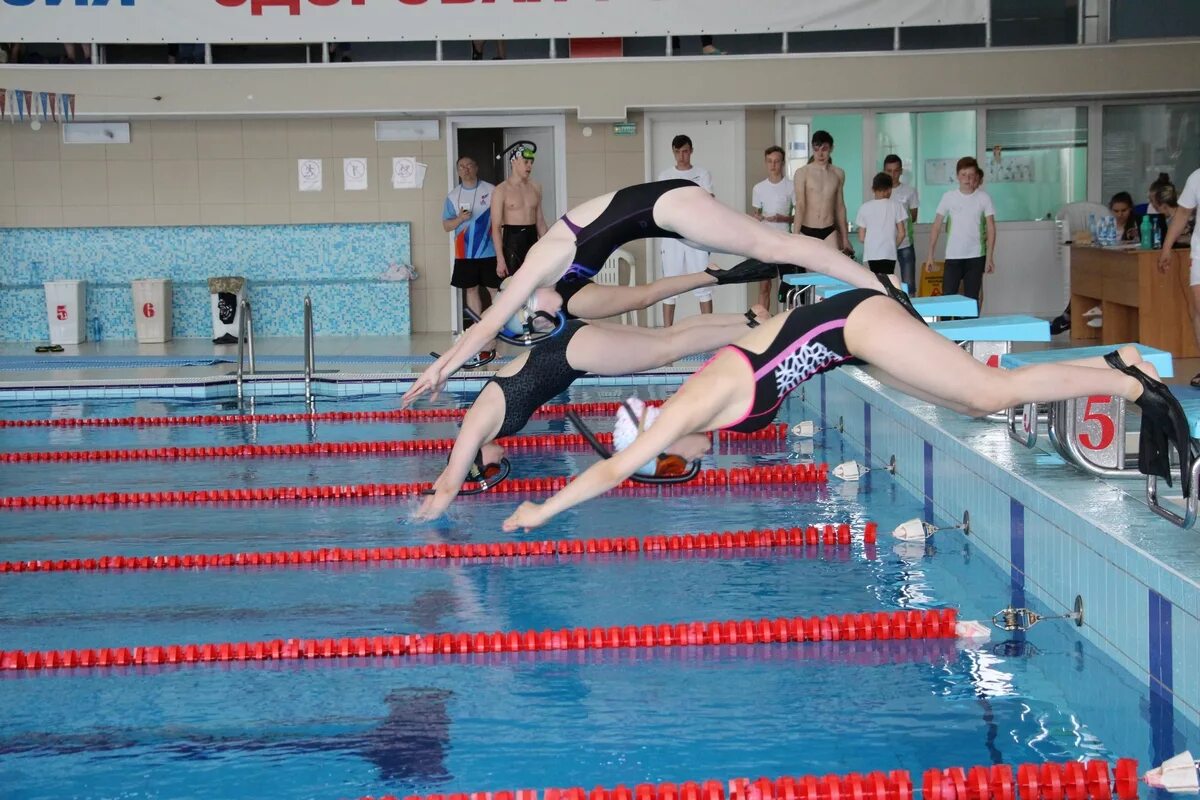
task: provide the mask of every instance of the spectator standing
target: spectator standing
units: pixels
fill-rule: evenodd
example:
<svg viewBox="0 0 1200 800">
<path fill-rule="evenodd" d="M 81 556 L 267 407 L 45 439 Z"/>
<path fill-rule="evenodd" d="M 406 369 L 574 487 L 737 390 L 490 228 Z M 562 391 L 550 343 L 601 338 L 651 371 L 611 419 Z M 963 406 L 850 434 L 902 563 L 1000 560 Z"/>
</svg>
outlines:
<svg viewBox="0 0 1200 800">
<path fill-rule="evenodd" d="M 764 153 L 767 177 L 752 188 L 752 215 L 767 226 L 786 233 L 790 232 L 793 220 L 794 194 L 794 184 L 785 176 L 785 152 L 780 146 L 770 146 Z M 760 281 L 758 303 L 769 309 L 772 280 Z M 802 267 L 780 264 L 780 275 L 805 271 Z"/>
<path fill-rule="evenodd" d="M 1176 209 L 1170 221 L 1158 262 L 1158 269 L 1164 273 L 1168 271 L 1175 257 L 1172 249 L 1185 233 L 1188 224 L 1200 203 L 1200 168 L 1188 177 L 1183 190 L 1175 199 Z M 1194 338 L 1200 344 L 1200 225 L 1192 231 L 1190 243 L 1189 302 Z M 1159 194 L 1152 194 L 1151 201 L 1160 209 L 1169 202 L 1168 195 L 1173 195 L 1175 191 L 1160 190 Z M 1190 382 L 1193 387 L 1200 387 L 1200 374 L 1196 374 Z"/>
<path fill-rule="evenodd" d="M 946 192 L 939 202 L 931 233 L 929 254 L 924 265 L 926 272 L 933 272 L 935 251 L 944 222 L 948 230 L 943 285 L 943 294 L 963 294 L 979 301 L 984 273 L 994 273 L 995 265 L 994 260 L 996 233 L 994 205 L 989 195 L 980 187 L 979 165 L 974 157 L 963 157 L 956 163 L 956 172 L 959 188 Z"/>
<path fill-rule="evenodd" d="M 886 172 L 880 172 L 872 180 L 873 199 L 860 206 L 855 223 L 864 248 L 864 263 L 877 275 L 891 275 L 895 273 L 899 245 L 906 237 L 906 224 L 909 218 L 908 212 L 899 202 L 892 198 L 892 179 Z"/>
<path fill-rule="evenodd" d="M 830 246 L 850 255 L 854 252 L 849 240 L 847 214 L 843 193 L 845 181 L 845 172 L 832 164 L 833 138 L 827 131 L 819 130 L 812 135 L 812 158 L 806 165 L 797 170 L 794 176 L 795 220 L 799 227 L 799 233 L 827 242 Z"/>
<path fill-rule="evenodd" d="M 663 277 L 697 273 L 708 268 L 710 253 L 690 246 L 677 239 L 664 239 L 659 241 Z M 674 136 L 671 147 L 675 160 L 675 166 L 664 170 L 657 176 L 657 180 L 685 179 L 691 181 L 713 195 L 712 177 L 707 169 L 693 165 L 691 161 L 694 150 L 692 140 L 685 134 Z M 712 289 L 708 286 L 693 289 L 693 294 L 699 303 L 701 314 L 713 314 Z M 675 298 L 663 300 L 663 316 L 664 326 L 669 327 L 674 323 Z"/>
<path fill-rule="evenodd" d="M 901 157 L 896 154 L 890 154 L 884 158 L 883 170 L 892 180 L 891 199 L 896 201 L 905 208 L 908 218 L 905 224 L 905 235 L 897 249 L 897 259 L 902 283 L 907 284 L 910 292 L 916 292 L 917 283 L 913 226 L 918 217 L 919 197 L 916 187 L 900 182 L 904 171 Z"/>
<path fill-rule="evenodd" d="M 477 317 L 483 313 L 482 292 L 487 292 L 491 297 L 499 288 L 501 280 L 497 270 L 497 260 L 491 233 L 491 201 L 495 186 L 478 178 L 478 164 L 469 156 L 463 156 L 457 161 L 458 185 L 447 195 L 443 212 L 443 229 L 454 234 L 454 262 L 450 284 L 464 292 L 466 305 Z M 495 341 L 479 355 L 483 358 L 494 354 Z"/>
</svg>

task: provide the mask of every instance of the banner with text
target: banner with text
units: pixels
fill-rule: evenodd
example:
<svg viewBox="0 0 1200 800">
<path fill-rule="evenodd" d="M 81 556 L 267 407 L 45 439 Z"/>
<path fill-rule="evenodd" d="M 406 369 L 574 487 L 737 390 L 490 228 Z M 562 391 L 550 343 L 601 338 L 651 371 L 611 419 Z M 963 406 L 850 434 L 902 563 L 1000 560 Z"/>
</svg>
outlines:
<svg viewBox="0 0 1200 800">
<path fill-rule="evenodd" d="M 245 42 L 461 40 L 465 39 L 607 37 L 790 32 L 985 23 L 989 0 L 741 0 L 442 0 L 0 0 L 0 26 L 6 41 L 30 42 L 211 43 Z"/>
</svg>

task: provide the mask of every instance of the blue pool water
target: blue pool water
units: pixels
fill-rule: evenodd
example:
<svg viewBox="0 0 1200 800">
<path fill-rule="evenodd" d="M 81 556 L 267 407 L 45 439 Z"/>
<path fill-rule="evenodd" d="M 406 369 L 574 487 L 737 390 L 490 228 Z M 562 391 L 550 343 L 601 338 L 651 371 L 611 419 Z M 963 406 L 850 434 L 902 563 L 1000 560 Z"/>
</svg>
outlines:
<svg viewBox="0 0 1200 800">
<path fill-rule="evenodd" d="M 959 647 L 949 642 L 865 642 L 210 665 L 0 674 L 0 797 L 348 797 L 741 777 L 1127 756 L 1149 763 L 1156 731 L 1146 687 L 1059 622 L 1044 622 L 1025 636 L 1000 633 L 985 645 Z M 536 532 L 509 537 L 498 529 L 519 498 L 503 495 L 461 499 L 437 524 L 408 522 L 415 501 L 400 498 L 304 503 L 0 511 L 0 559 L 317 548 L 651 534 L 849 522 L 858 533 L 867 519 L 880 525 L 879 547 L 773 549 L 690 557 L 660 554 L 194 571 L 0 575 L 0 649 L 35 649 L 423 632 L 638 624 L 954 606 L 968 619 L 984 619 L 1013 600 L 1009 575 L 960 532 L 940 532 L 924 551 L 895 550 L 885 532 L 922 512 L 923 503 L 879 471 L 857 484 L 627 494 L 601 497 Z M 248 459 L 184 462 L 0 464 L 0 494 L 22 494 L 428 480 L 441 468 L 443 452 L 422 455 Z M 0 429 L 0 451 L 446 437 L 454 424 L 323 423 L 246 426 L 80 429 Z M 214 406 L 106 402 L 3 407 L 2 417 L 212 413 Z M 572 475 L 595 459 L 589 453 L 516 453 L 517 475 Z M 725 447 L 707 461 L 724 467 L 787 460 L 790 443 Z M 859 445 L 829 432 L 808 457 L 832 463 L 863 456 Z M 336 405 L 338 409 L 395 407 L 389 399 Z M 536 420 L 530 431 L 563 430 L 560 420 Z M 591 390 L 573 399 L 612 399 L 612 391 Z M 1196 732 L 1166 731 L 1183 748 Z M 300 410 L 283 404 L 260 406 L 259 411 Z"/>
</svg>

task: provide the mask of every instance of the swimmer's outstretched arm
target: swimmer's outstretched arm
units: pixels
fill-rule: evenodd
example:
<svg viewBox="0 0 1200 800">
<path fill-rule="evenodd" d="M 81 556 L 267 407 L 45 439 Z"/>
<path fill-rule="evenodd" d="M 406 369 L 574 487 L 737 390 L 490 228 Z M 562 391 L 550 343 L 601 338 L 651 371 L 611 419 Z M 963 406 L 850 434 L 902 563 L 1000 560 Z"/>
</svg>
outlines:
<svg viewBox="0 0 1200 800">
<path fill-rule="evenodd" d="M 653 426 L 639 435 L 629 447 L 607 459 L 600 460 L 544 503 L 524 502 L 503 524 L 503 530 L 507 532 L 538 527 L 560 513 L 615 487 L 684 436 L 700 431 L 714 412 L 713 408 L 700 407 L 695 401 L 701 400 L 699 396 L 687 398 L 688 402 L 680 403 L 678 393 L 664 406 Z"/>
<path fill-rule="evenodd" d="M 441 516 L 460 492 L 476 456 L 482 446 L 493 439 L 501 426 L 504 408 L 503 403 L 496 404 L 495 398 L 481 394 L 485 401 L 481 404 L 478 398 L 466 414 L 446 466 L 433 485 L 434 493 L 425 497 L 420 507 L 411 518 L 416 521 L 428 521 Z"/>
<path fill-rule="evenodd" d="M 508 319 L 514 315 L 539 286 L 552 285 L 562 272 L 561 259 L 555 258 L 556 249 L 549 240 L 541 240 L 532 247 L 525 263 L 516 275 L 511 278 L 505 289 L 496 296 L 491 306 L 473 326 L 448 350 L 426 369 L 402 399 L 401 407 L 407 407 L 428 391 L 435 400 L 447 381 L 466 361 L 492 341 Z"/>
</svg>

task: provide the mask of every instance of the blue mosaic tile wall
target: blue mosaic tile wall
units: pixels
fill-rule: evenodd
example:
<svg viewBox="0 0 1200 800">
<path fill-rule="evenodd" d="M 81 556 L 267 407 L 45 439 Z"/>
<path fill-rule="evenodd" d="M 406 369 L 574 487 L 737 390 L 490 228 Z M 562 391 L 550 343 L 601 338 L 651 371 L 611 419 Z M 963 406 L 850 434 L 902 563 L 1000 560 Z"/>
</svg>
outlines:
<svg viewBox="0 0 1200 800">
<path fill-rule="evenodd" d="M 212 335 L 208 276 L 244 275 L 254 312 L 255 332 L 260 335 L 301 335 L 303 295 L 312 296 L 317 335 L 408 335 L 411 331 L 409 282 L 377 280 L 390 264 L 411 264 L 411 236 L 409 223 L 294 225 L 0 229 L 0 341 L 40 341 L 49 338 L 42 281 L 77 278 L 88 281 L 87 319 L 97 319 L 103 339 L 134 339 L 134 320 L 130 281 L 141 278 L 170 278 L 173 282 L 173 337 L 208 337 Z"/>
</svg>

